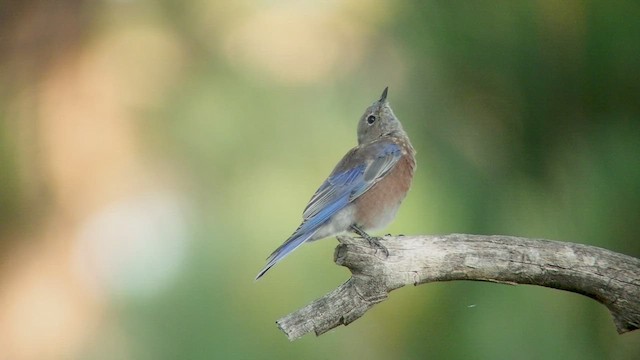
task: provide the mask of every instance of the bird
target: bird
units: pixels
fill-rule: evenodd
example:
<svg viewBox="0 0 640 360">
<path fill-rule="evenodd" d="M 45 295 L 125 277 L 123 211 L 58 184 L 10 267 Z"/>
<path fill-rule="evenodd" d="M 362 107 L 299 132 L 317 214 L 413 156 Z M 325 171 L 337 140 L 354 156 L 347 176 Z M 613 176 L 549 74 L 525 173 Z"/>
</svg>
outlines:
<svg viewBox="0 0 640 360">
<path fill-rule="evenodd" d="M 271 268 L 304 243 L 351 232 L 367 240 L 371 246 L 382 250 L 387 257 L 389 252 L 380 242 L 381 238 L 370 236 L 367 232 L 381 229 L 388 225 L 394 218 L 411 185 L 416 166 L 415 151 L 403 127 L 391 108 L 387 99 L 389 87 L 386 87 L 378 100 L 368 107 L 360 118 L 357 127 L 357 137 L 358 145 L 347 152 L 312 197 L 303 212 L 303 221 L 291 236 L 268 257 L 265 265 L 256 276 L 255 280 L 259 279 Z"/>
</svg>

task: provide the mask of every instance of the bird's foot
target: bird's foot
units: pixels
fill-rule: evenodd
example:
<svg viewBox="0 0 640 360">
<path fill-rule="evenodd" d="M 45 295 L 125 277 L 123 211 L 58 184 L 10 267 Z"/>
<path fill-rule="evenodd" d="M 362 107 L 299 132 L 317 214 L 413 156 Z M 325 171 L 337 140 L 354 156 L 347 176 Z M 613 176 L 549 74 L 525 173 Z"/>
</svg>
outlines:
<svg viewBox="0 0 640 360">
<path fill-rule="evenodd" d="M 382 245 L 380 241 L 383 238 L 379 237 L 373 237 L 369 235 L 364 231 L 357 226 L 353 225 L 352 230 L 357 234 L 366 240 L 370 245 L 373 248 L 381 250 L 385 256 L 385 258 L 389 256 L 389 252 L 387 248 L 383 245 Z"/>
<path fill-rule="evenodd" d="M 364 238 L 368 241 L 372 248 L 375 248 L 381 250 L 386 258 L 389 256 L 389 252 L 387 248 L 383 245 L 382 245 L 380 241 L 383 238 L 379 237 L 373 237 L 369 236 L 368 238 Z"/>
</svg>

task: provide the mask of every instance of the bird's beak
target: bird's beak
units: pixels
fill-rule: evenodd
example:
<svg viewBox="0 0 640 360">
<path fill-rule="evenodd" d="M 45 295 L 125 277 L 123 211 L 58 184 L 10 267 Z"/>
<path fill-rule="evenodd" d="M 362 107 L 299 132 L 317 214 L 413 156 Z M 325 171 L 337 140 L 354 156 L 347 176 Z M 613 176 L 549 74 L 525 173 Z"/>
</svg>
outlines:
<svg viewBox="0 0 640 360">
<path fill-rule="evenodd" d="M 385 103 L 387 98 L 388 91 L 388 87 L 384 87 L 386 88 L 384 89 L 379 100 L 380 103 Z"/>
</svg>

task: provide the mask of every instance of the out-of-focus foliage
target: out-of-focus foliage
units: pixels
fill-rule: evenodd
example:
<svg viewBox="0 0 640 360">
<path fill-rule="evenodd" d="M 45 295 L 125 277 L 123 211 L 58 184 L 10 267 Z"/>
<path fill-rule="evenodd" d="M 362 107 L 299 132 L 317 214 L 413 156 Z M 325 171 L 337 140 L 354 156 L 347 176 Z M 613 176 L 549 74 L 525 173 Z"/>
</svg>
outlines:
<svg viewBox="0 0 640 360">
<path fill-rule="evenodd" d="M 0 331 L 0 358 L 173 359 L 295 358 L 438 359 L 640 359 L 640 333 L 618 335 L 605 308 L 582 296 L 541 288 L 464 282 L 433 284 L 399 290 L 357 322 L 317 338 L 310 336 L 290 344 L 273 322 L 345 281 L 349 273 L 331 262 L 335 239 L 303 246 L 257 283 L 252 280 L 266 256 L 296 228 L 306 201 L 343 154 L 356 143 L 355 126 L 362 110 L 390 85 L 390 100 L 419 154 L 415 183 L 395 222 L 386 232 L 410 234 L 456 232 L 516 235 L 587 243 L 638 257 L 640 249 L 636 230 L 640 217 L 640 6 L 637 2 L 549 1 L 486 2 L 411 1 L 166 1 L 21 1 L 0 6 Z"/>
</svg>

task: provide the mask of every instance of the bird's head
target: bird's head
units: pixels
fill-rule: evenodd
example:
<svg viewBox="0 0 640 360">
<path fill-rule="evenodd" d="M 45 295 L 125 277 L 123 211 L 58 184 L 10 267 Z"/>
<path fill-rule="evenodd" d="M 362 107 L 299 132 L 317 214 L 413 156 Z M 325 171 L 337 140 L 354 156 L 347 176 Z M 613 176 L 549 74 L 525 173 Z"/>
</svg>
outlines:
<svg viewBox="0 0 640 360">
<path fill-rule="evenodd" d="M 366 109 L 359 122 L 357 131 L 359 144 L 365 144 L 374 141 L 383 136 L 403 135 L 404 131 L 401 124 L 393 112 L 387 100 L 388 88 L 386 86 L 379 100 L 375 101 L 371 106 Z"/>
</svg>

